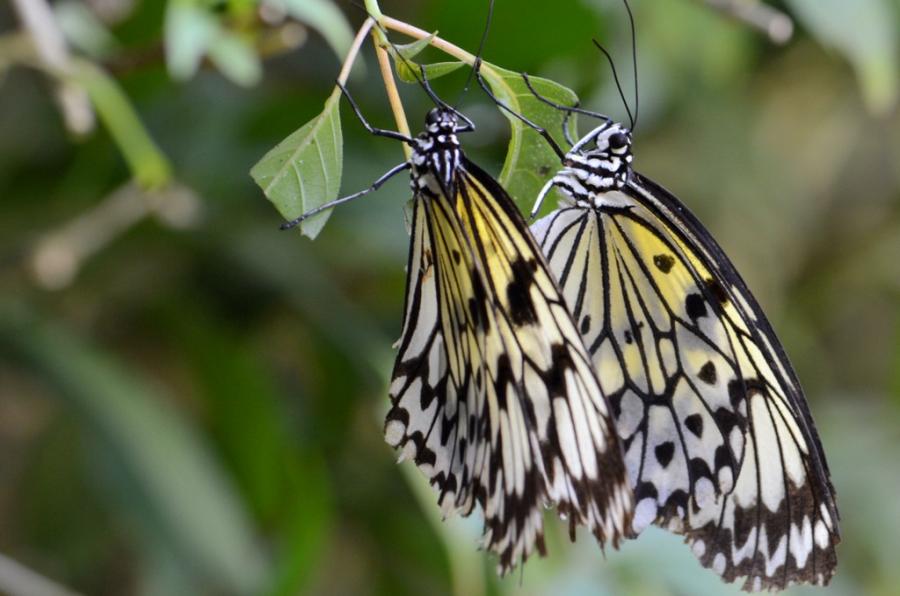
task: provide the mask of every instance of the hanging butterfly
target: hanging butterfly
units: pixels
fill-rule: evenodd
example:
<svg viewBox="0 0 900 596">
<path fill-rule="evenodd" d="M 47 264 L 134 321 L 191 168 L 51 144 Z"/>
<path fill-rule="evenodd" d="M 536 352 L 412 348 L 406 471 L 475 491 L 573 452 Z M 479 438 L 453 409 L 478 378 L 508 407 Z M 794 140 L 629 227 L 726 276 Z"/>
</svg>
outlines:
<svg viewBox="0 0 900 596">
<path fill-rule="evenodd" d="M 731 582 L 742 578 L 744 590 L 781 589 L 796 583 L 827 584 L 836 569 L 835 545 L 840 541 L 835 496 L 824 454 L 798 379 L 764 313 L 727 256 L 695 216 L 670 192 L 633 170 L 631 130 L 601 114 L 557 104 L 538 94 L 525 74 L 523 78 L 535 97 L 558 109 L 599 119 L 602 123 L 574 143 L 564 122 L 563 133 L 571 149 L 565 153 L 547 132 L 492 98 L 503 108 L 537 130 L 559 154 L 563 167 L 540 191 L 531 214 L 533 220 L 547 194 L 555 187 L 564 195 L 557 209 L 530 227 L 558 281 L 591 356 L 603 390 L 611 404 L 625 452 L 626 465 L 635 496 L 634 530 L 639 533 L 652 523 L 683 535 L 700 561 Z"/>
<path fill-rule="evenodd" d="M 485 516 L 485 545 L 499 555 L 500 572 L 506 572 L 536 549 L 543 555 L 542 507 L 551 503 L 574 526 L 585 524 L 602 544 L 629 535 L 633 503 L 618 436 L 588 355 L 552 274 L 511 198 L 497 182 L 463 154 L 456 135 L 475 129 L 471 120 L 437 98 L 423 78 L 423 86 L 438 106 L 427 114 L 424 131 L 415 138 L 369 126 L 348 93 L 341 88 L 360 120 L 371 133 L 400 140 L 412 146 L 411 160 L 394 167 L 364 191 L 327 203 L 282 226 L 291 227 L 319 212 L 371 192 L 399 172 L 409 169 L 414 200 L 403 328 L 390 388 L 391 406 L 385 425 L 386 442 L 400 451 L 400 460 L 412 459 L 435 487 L 443 512 L 469 514 L 478 502 Z"/>
</svg>

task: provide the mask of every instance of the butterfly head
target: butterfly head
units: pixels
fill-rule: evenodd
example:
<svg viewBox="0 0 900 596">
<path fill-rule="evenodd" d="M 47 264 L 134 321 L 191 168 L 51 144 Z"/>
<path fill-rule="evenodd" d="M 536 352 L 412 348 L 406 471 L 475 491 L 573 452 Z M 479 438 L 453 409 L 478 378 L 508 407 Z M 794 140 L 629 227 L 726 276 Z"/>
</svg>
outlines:
<svg viewBox="0 0 900 596">
<path fill-rule="evenodd" d="M 566 156 L 565 167 L 553 180 L 553 184 L 558 187 L 575 201 L 595 204 L 603 193 L 620 189 L 627 183 L 631 173 L 633 157 L 632 152 L 632 135 L 628 128 L 618 123 L 604 123 L 589 133 L 574 145 Z"/>
<path fill-rule="evenodd" d="M 457 133 L 470 129 L 464 125 L 460 125 L 459 116 L 455 111 L 447 107 L 435 107 L 428 112 L 425 121 L 425 130 L 416 137 L 411 158 L 413 169 L 412 181 L 414 193 L 429 186 L 429 181 L 436 181 L 445 192 L 451 194 L 456 171 L 460 163 L 461 151 Z"/>
</svg>

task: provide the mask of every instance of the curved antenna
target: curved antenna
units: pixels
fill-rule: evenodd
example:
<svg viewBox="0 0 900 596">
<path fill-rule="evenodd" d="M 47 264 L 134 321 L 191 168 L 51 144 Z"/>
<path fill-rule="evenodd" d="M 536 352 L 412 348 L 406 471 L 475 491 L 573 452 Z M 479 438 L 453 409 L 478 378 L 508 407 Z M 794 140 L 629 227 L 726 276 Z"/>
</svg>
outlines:
<svg viewBox="0 0 900 596">
<path fill-rule="evenodd" d="M 561 161 L 565 161 L 566 153 L 552 137 L 546 129 L 528 119 L 524 115 L 520 114 L 508 106 L 495 95 L 493 93 L 480 73 L 480 60 L 476 60 L 475 69 L 475 75 L 479 84 L 491 100 L 501 109 L 519 120 L 542 136 Z"/>
<path fill-rule="evenodd" d="M 634 121 L 631 127 L 633 131 L 636 126 L 639 112 L 639 93 L 637 60 L 636 45 L 636 36 L 634 16 L 628 0 L 623 0 L 629 19 L 631 31 L 633 75 L 634 89 Z"/>
<path fill-rule="evenodd" d="M 611 68 L 616 86 L 630 121 L 631 128 L 634 129 L 635 121 L 632 112 L 626 99 L 621 85 L 613 59 L 609 53 L 596 39 L 592 39 L 594 44 L 605 56 Z"/>
<path fill-rule="evenodd" d="M 490 0 L 486 22 L 478 47 L 473 64 L 456 104 L 458 105 L 467 91 L 471 83 L 473 76 L 475 76 L 481 64 L 481 58 L 492 21 L 495 2 L 495 0 Z"/>
</svg>

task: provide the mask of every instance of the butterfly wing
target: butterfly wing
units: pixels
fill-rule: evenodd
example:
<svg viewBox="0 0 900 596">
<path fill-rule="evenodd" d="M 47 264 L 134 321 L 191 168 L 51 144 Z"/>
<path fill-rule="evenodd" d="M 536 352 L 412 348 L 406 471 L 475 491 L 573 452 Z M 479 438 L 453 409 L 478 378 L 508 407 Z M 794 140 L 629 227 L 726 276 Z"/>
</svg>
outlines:
<svg viewBox="0 0 900 596">
<path fill-rule="evenodd" d="M 464 159 L 450 194 L 435 183 L 422 188 L 417 201 L 404 328 L 391 394 L 393 404 L 386 426 L 387 441 L 413 458 L 436 486 L 443 508 L 469 513 L 477 500 L 485 513 L 485 544 L 500 555 L 500 568 L 505 572 L 536 549 L 543 553 L 542 505 L 552 503 L 575 524 L 585 524 L 601 542 L 617 542 L 630 529 L 631 499 L 618 437 L 587 353 L 546 264 L 509 196 L 490 176 Z"/>
<path fill-rule="evenodd" d="M 684 534 L 702 563 L 730 581 L 742 578 L 746 589 L 780 589 L 792 583 L 828 583 L 836 563 L 834 547 L 839 540 L 834 496 L 822 450 L 797 378 L 761 309 L 726 256 L 703 227 L 672 194 L 636 174 L 622 192 L 606 192 L 602 209 L 561 208 L 532 227 L 562 288 L 594 360 L 600 382 L 612 405 L 636 499 L 635 530 L 654 523 Z"/>
</svg>

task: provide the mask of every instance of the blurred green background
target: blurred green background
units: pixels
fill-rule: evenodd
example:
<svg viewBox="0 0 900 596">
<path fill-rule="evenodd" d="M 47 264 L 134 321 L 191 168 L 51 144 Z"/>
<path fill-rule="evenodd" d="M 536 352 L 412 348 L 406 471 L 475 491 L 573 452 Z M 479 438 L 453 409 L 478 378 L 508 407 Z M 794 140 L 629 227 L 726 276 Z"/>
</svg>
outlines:
<svg viewBox="0 0 900 596">
<path fill-rule="evenodd" d="M 260 3 L 256 0 L 69 0 L 47 6 L 43 0 L 14 0 L 0 9 L 0 592 L 111 594 L 736 594 L 697 562 L 678 538 L 653 529 L 604 558 L 589 535 L 570 545 L 560 522 L 548 523 L 549 559 L 530 561 L 523 573 L 499 581 L 488 556 L 475 550 L 481 524 L 476 519 L 439 522 L 432 498 L 409 463 L 399 466 L 380 435 L 394 340 L 399 334 L 407 243 L 402 211 L 409 192 L 404 180 L 338 211 L 316 242 L 277 229 L 281 219 L 247 173 L 267 150 L 322 110 L 350 36 L 365 16 L 350 4 L 308 0 Z M 680 195 L 725 247 L 769 314 L 803 381 L 832 469 L 843 520 L 840 566 L 828 594 L 898 594 L 900 582 L 900 299 L 900 119 L 897 115 L 900 5 L 896 0 L 791 0 L 769 6 L 795 18 L 795 36 L 783 46 L 707 2 L 693 0 L 635 1 L 641 96 L 635 167 Z M 601 39 L 617 58 L 626 89 L 631 88 L 628 24 L 618 0 L 498 1 L 484 58 L 503 67 L 546 76 L 574 89 L 590 108 L 625 116 L 607 67 L 589 38 Z M 484 0 L 383 1 L 382 10 L 474 51 L 484 25 Z M 368 136 L 344 106 L 344 193 L 361 188 L 403 157 L 398 144 Z M 480 126 L 466 141 L 469 154 L 497 174 L 508 142 L 508 124 L 476 89 L 460 105 Z M 393 127 L 370 45 L 349 86 L 373 124 Z M 405 104 L 414 130 L 429 104 L 419 88 L 403 86 Z M 466 76 L 463 70 L 437 82 L 440 93 L 454 101 Z M 46 53 L 38 54 L 30 40 L 36 30 Z"/>
</svg>

